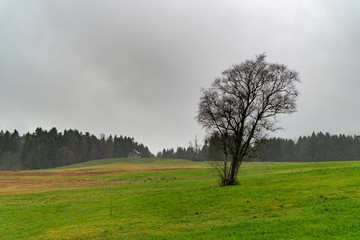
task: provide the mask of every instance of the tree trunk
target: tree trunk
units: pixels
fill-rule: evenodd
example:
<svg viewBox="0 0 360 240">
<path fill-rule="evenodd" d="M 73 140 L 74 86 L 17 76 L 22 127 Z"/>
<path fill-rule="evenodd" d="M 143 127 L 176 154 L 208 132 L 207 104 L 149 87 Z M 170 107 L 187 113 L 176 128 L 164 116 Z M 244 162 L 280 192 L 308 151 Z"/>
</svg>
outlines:
<svg viewBox="0 0 360 240">
<path fill-rule="evenodd" d="M 227 162 L 227 160 L 228 156 L 226 150 L 225 152 L 224 165 L 223 176 L 223 180 L 222 178 L 223 183 L 221 184 L 224 186 L 226 185 L 226 181 L 228 177 Z"/>
<path fill-rule="evenodd" d="M 238 170 L 240 166 L 241 161 L 239 160 L 242 160 L 236 157 L 233 157 L 232 162 L 230 166 L 229 173 L 226 178 L 224 182 L 224 186 L 231 185 L 237 185 L 238 183 L 237 176 Z"/>
</svg>

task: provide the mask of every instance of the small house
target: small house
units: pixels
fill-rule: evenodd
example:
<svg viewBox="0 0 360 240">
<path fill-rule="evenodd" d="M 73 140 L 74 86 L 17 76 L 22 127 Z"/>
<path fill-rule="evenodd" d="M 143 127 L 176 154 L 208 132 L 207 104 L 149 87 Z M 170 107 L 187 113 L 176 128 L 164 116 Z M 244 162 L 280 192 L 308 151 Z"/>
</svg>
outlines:
<svg viewBox="0 0 360 240">
<path fill-rule="evenodd" d="M 134 149 L 130 151 L 128 155 L 128 158 L 141 158 L 141 153 Z"/>
</svg>

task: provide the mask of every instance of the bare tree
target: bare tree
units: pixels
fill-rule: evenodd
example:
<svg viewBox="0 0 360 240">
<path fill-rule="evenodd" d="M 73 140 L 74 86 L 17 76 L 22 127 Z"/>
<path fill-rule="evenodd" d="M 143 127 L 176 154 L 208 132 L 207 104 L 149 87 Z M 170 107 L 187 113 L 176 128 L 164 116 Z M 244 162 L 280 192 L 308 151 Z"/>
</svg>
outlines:
<svg viewBox="0 0 360 240">
<path fill-rule="evenodd" d="M 197 136 L 195 136 L 194 141 L 195 142 L 189 141 L 189 146 L 192 151 L 193 151 L 194 155 L 194 160 L 196 161 L 198 160 L 198 156 L 200 152 L 201 148 L 201 144 L 200 144 Z"/>
<path fill-rule="evenodd" d="M 276 117 L 280 114 L 288 114 L 296 111 L 296 101 L 298 96 L 298 92 L 295 85 L 300 80 L 296 71 L 287 69 L 285 65 L 274 63 L 269 63 L 265 61 L 266 55 L 261 53 L 255 60 L 248 60 L 238 65 L 234 65 L 229 69 L 223 72 L 222 75 L 213 82 L 211 88 L 202 90 L 202 95 L 200 99 L 197 120 L 216 140 L 224 153 L 225 157 L 221 175 L 222 181 L 222 185 L 234 185 L 238 183 L 237 176 L 239 168 L 245 157 L 250 156 L 254 149 L 255 144 L 261 141 L 265 136 L 266 132 L 279 130 Z M 228 167 L 227 161 L 228 157 L 232 158 Z"/>
</svg>

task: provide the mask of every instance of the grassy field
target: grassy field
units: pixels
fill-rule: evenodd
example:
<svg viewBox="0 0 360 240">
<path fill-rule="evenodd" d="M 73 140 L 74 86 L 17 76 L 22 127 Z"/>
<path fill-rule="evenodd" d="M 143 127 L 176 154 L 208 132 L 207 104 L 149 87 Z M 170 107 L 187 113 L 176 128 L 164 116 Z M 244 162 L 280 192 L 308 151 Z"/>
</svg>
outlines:
<svg viewBox="0 0 360 240">
<path fill-rule="evenodd" d="M 229 187 L 218 187 L 215 172 L 208 163 L 179 160 L 142 159 L 138 160 L 120 159 L 109 159 L 89 162 L 51 170 L 8 172 L 0 172 L 0 239 L 360 239 L 360 162 L 294 163 L 247 163 L 239 170 L 241 185 Z"/>
</svg>

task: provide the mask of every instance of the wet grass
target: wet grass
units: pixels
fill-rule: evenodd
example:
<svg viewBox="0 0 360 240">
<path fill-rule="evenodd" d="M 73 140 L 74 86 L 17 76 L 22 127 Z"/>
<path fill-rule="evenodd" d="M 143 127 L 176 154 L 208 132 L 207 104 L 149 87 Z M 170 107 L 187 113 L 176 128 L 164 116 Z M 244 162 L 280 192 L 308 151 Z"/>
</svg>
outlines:
<svg viewBox="0 0 360 240">
<path fill-rule="evenodd" d="M 240 185 L 229 187 L 218 187 L 215 172 L 208 168 L 165 170 L 138 172 L 129 172 L 93 175 L 87 177 L 98 183 L 77 189 L 64 187 L 43 193 L 18 194 L 0 195 L 0 239 L 360 239 L 360 233 L 360 173 L 360 162 L 329 162 L 327 163 L 247 163 L 240 171 Z M 109 164 L 124 164 L 124 162 L 113 163 L 109 159 Z M 94 163 L 91 167 L 103 165 Z M 157 164 L 155 160 L 148 164 Z M 141 162 L 132 164 L 145 164 Z"/>
<path fill-rule="evenodd" d="M 208 162 L 196 161 L 191 161 L 179 159 L 169 159 L 147 158 L 132 159 L 126 158 L 114 158 L 112 159 L 105 159 L 89 161 L 82 163 L 75 164 L 67 166 L 56 168 L 53 170 L 77 169 L 76 168 L 92 167 L 101 166 L 101 167 L 115 165 L 123 164 L 148 165 L 185 165 L 189 166 L 194 165 L 204 166 L 204 165 L 208 166 L 209 164 Z"/>
</svg>

